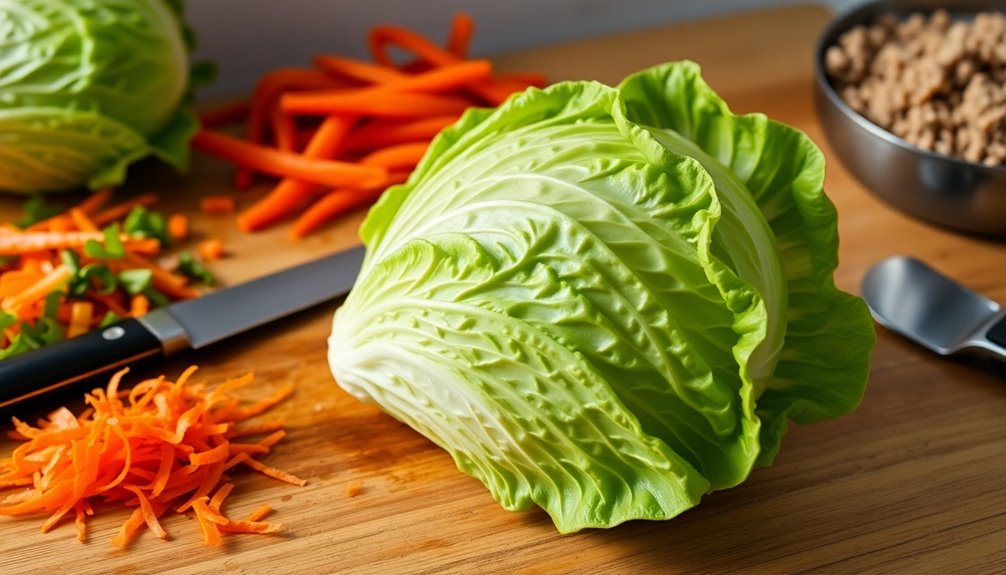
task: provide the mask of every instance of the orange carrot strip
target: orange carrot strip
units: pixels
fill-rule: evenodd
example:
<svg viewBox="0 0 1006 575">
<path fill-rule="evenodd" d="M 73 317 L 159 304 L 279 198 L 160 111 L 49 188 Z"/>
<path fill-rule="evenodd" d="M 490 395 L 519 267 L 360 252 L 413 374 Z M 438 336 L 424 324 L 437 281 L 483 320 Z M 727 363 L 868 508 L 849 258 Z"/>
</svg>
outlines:
<svg viewBox="0 0 1006 575">
<path fill-rule="evenodd" d="M 284 113 L 277 107 L 272 109 L 271 118 L 271 123 L 277 148 L 284 151 L 293 152 L 297 152 L 297 127 L 293 117 Z"/>
<path fill-rule="evenodd" d="M 158 520 L 154 510 L 149 500 L 144 494 L 142 490 L 132 485 L 125 485 L 123 488 L 135 494 L 138 500 L 142 518 L 150 530 L 160 539 L 165 539 L 169 536 Z"/>
<path fill-rule="evenodd" d="M 298 486 L 302 486 L 306 485 L 307 481 L 284 471 L 266 465 L 248 457 L 243 463 L 266 476 Z"/>
<path fill-rule="evenodd" d="M 250 455 L 259 455 L 268 453 L 270 450 L 269 448 L 258 444 L 232 443 L 229 446 L 230 453 L 235 454 L 242 453 Z"/>
<path fill-rule="evenodd" d="M 201 125 L 208 128 L 215 128 L 244 121 L 248 116 L 251 108 L 249 100 L 240 100 L 233 102 L 227 103 L 200 113 L 199 116 Z"/>
<path fill-rule="evenodd" d="M 94 215 L 92 218 L 93 223 L 98 226 L 104 226 L 114 221 L 120 220 L 124 218 L 136 207 L 141 206 L 148 207 L 158 202 L 160 198 L 155 194 L 144 194 L 132 200 L 108 208 Z"/>
<path fill-rule="evenodd" d="M 48 518 L 43 524 L 40 529 L 41 533 L 46 533 L 52 529 L 74 506 L 76 502 L 74 501 L 70 501 L 66 503 Z"/>
<path fill-rule="evenodd" d="M 255 143 L 261 143 L 264 139 L 269 112 L 278 96 L 282 93 L 290 90 L 321 89 L 338 87 L 339 83 L 323 73 L 314 70 L 285 68 L 271 71 L 261 77 L 257 84 L 252 98 L 246 134 L 248 140 Z"/>
<path fill-rule="evenodd" d="M 72 303 L 72 311 L 71 320 L 67 330 L 67 338 L 72 338 L 85 333 L 90 330 L 92 316 L 94 307 L 91 302 L 82 301 Z"/>
<path fill-rule="evenodd" d="M 363 165 L 376 166 L 392 170 L 413 169 L 422 158 L 429 146 L 429 142 L 413 142 L 409 143 L 398 144 L 377 150 L 360 159 L 359 163 Z"/>
<path fill-rule="evenodd" d="M 392 68 L 394 64 L 387 52 L 388 45 L 393 44 L 415 54 L 422 59 L 437 66 L 453 63 L 461 59 L 459 57 L 437 46 L 424 37 L 410 30 L 395 26 L 378 26 L 370 30 L 368 38 L 372 57 L 378 63 Z"/>
<path fill-rule="evenodd" d="M 266 448 L 270 448 L 281 440 L 286 436 L 286 430 L 278 430 L 258 442 L 258 446 L 259 445 Z"/>
<path fill-rule="evenodd" d="M 419 34 L 407 29 L 391 26 L 379 26 L 371 30 L 369 39 L 372 55 L 378 63 L 389 66 L 394 65 L 387 53 L 388 45 L 394 44 L 417 55 L 421 60 L 436 66 L 443 66 L 453 64 L 463 60 L 459 56 L 438 46 Z M 514 90 L 498 83 L 493 78 L 484 78 L 471 83 L 467 87 L 479 96 L 489 104 L 495 106 L 503 102 Z"/>
<path fill-rule="evenodd" d="M 418 117 L 432 115 L 459 113 L 469 106 L 467 102 L 442 96 L 437 97 L 426 93 L 449 91 L 489 77 L 492 71 L 491 64 L 485 60 L 471 60 L 444 65 L 427 72 L 390 81 L 379 86 L 353 91 L 346 90 L 287 94 L 281 97 L 280 106 L 283 111 L 295 114 L 359 113 L 372 115 L 395 117 Z M 412 101 L 416 110 L 410 112 L 404 103 Z M 411 96 L 403 96 L 400 92 L 409 92 Z"/>
<path fill-rule="evenodd" d="M 313 61 L 316 66 L 330 73 L 369 83 L 379 84 L 397 81 L 408 76 L 392 68 L 358 60 L 335 55 L 320 55 L 315 57 Z"/>
<path fill-rule="evenodd" d="M 347 138 L 345 144 L 345 150 L 352 151 L 371 150 L 397 144 L 422 141 L 428 142 L 442 130 L 457 121 L 460 116 L 454 115 L 446 115 L 420 119 L 407 122 L 377 121 L 371 122 L 352 132 Z"/>
<path fill-rule="evenodd" d="M 292 384 L 286 384 L 280 388 L 270 396 L 245 407 L 236 410 L 230 419 L 235 422 L 244 420 L 258 415 L 270 409 L 283 401 L 292 395 L 296 387 Z"/>
<path fill-rule="evenodd" d="M 218 527 L 219 531 L 230 533 L 249 533 L 268 534 L 281 532 L 284 528 L 282 524 L 277 524 L 252 521 L 229 520 Z"/>
<path fill-rule="evenodd" d="M 271 506 L 267 504 L 264 504 L 254 510 L 248 515 L 247 520 L 253 522 L 257 522 L 264 518 L 270 514 L 272 510 Z"/>
<path fill-rule="evenodd" d="M 457 13 L 454 18 L 448 39 L 447 48 L 451 53 L 460 58 L 466 58 L 468 51 L 474 31 L 474 22 L 470 15 L 463 13 Z"/>
<path fill-rule="evenodd" d="M 348 163 L 329 160 L 317 160 L 252 144 L 223 134 L 202 130 L 192 139 L 192 147 L 245 167 L 251 167 L 259 171 L 296 179 L 334 186 L 365 187 L 383 179 L 385 175 L 383 170 Z"/>
<path fill-rule="evenodd" d="M 258 145 L 264 142 L 270 114 L 279 95 L 290 90 L 335 88 L 340 84 L 323 73 L 313 70 L 282 68 L 270 72 L 262 76 L 257 84 L 252 97 L 250 110 L 246 127 L 246 139 Z M 246 189 L 250 184 L 254 173 L 251 169 L 238 170 L 237 179 L 238 189 Z"/>
<path fill-rule="evenodd" d="M 213 448 L 208 451 L 193 453 L 189 455 L 189 460 L 191 464 L 197 466 L 224 461 L 229 455 L 229 444 L 225 442 Z"/>
<path fill-rule="evenodd" d="M 213 511 L 219 513 L 223 503 L 233 490 L 234 486 L 232 483 L 225 483 L 218 489 L 209 501 L 209 508 Z"/>
<path fill-rule="evenodd" d="M 25 290 L 16 296 L 4 301 L 3 309 L 20 309 L 39 301 L 51 292 L 59 288 L 68 281 L 72 277 L 73 273 L 65 264 L 61 264 Z"/>
<path fill-rule="evenodd" d="M 257 231 L 285 217 L 300 207 L 312 194 L 316 186 L 310 183 L 286 178 L 269 194 L 244 211 L 238 218 L 238 226 L 245 231 Z M 350 117 L 330 116 L 324 121 L 304 151 L 304 156 L 308 158 L 330 158 L 336 155 L 354 122 Z"/>
<path fill-rule="evenodd" d="M 51 231 L 67 231 L 62 227 L 67 220 L 72 209 L 76 209 L 81 211 L 87 215 L 92 215 L 107 203 L 113 194 L 113 190 L 109 188 L 104 188 L 93 193 L 76 206 L 62 213 L 35 223 L 27 228 L 28 231 L 46 230 Z M 20 231 L 12 227 L 11 231 Z M 0 231 L 4 231 L 1 226 Z"/>
<path fill-rule="evenodd" d="M 291 237 L 296 240 L 306 236 L 319 228 L 327 222 L 340 215 L 376 201 L 383 192 L 383 188 L 368 190 L 357 190 L 337 189 L 327 194 L 308 208 L 297 220 L 291 230 Z M 393 172 L 388 181 L 388 185 L 404 182 L 410 174 L 406 171 Z"/>
<path fill-rule="evenodd" d="M 155 478 L 150 487 L 151 496 L 155 497 L 159 497 L 166 487 L 171 475 L 171 469 L 175 461 L 174 456 L 174 449 L 169 445 L 161 445 L 160 450 L 160 458 Z"/>
<path fill-rule="evenodd" d="M 82 543 L 86 541 L 86 511 L 84 505 L 79 502 L 74 506 L 75 516 L 75 524 L 77 531 L 77 540 Z"/>
<path fill-rule="evenodd" d="M 338 189 L 327 194 L 308 208 L 297 220 L 291 230 L 291 237 L 296 240 L 305 237 L 335 217 L 355 209 L 375 202 L 383 192 L 383 189 L 365 190 L 356 190 Z"/>
<path fill-rule="evenodd" d="M 149 298 L 143 294 L 137 294 L 131 297 L 131 303 L 129 313 L 130 317 L 139 317 L 145 315 L 149 312 L 150 305 Z"/>
<path fill-rule="evenodd" d="M 326 94 L 291 94 L 283 97 L 280 104 L 284 111 L 292 114 L 311 115 L 345 114 L 407 119 L 461 113 L 471 105 L 467 101 L 457 97 L 390 91 L 377 94 L 361 90 L 356 92 L 346 92 Z"/>
<path fill-rule="evenodd" d="M 213 238 L 200 242 L 197 246 L 197 251 L 204 261 L 214 261 L 220 259 L 224 254 L 223 242 L 217 238 Z"/>
<path fill-rule="evenodd" d="M 210 546 L 218 546 L 221 542 L 221 538 L 220 531 L 215 523 L 210 520 L 210 516 L 214 513 L 209 509 L 205 498 L 201 498 L 193 502 L 192 506 L 200 526 L 203 532 L 206 544 Z"/>
<path fill-rule="evenodd" d="M 226 214 L 234 212 L 235 208 L 235 199 L 231 196 L 212 195 L 210 196 L 203 196 L 200 201 L 200 208 L 203 213 L 208 214 Z"/>
<path fill-rule="evenodd" d="M 284 428 L 283 422 L 279 421 L 271 421 L 255 424 L 248 424 L 232 428 L 225 434 L 228 439 L 239 437 L 276 431 Z"/>
<path fill-rule="evenodd" d="M 57 232 L 33 231 L 7 234 L 0 234 L 0 254 L 5 256 L 30 254 L 43 250 L 52 250 L 76 248 L 81 248 L 90 240 L 104 242 L 104 235 L 99 231 L 93 229 L 88 231 L 77 231 Z M 151 241 L 147 238 L 136 238 L 126 235 L 120 235 L 120 238 L 126 246 L 132 249 L 149 250 Z"/>
<path fill-rule="evenodd" d="M 112 197 L 114 190 L 110 188 L 103 188 L 89 195 L 86 199 L 75 207 L 86 215 L 90 216 L 98 212 Z"/>
<path fill-rule="evenodd" d="M 70 217 L 78 229 L 84 232 L 100 232 L 100 228 L 90 218 L 86 212 L 77 208 L 72 208 L 69 212 Z"/>
<path fill-rule="evenodd" d="M 127 546 L 135 534 L 145 523 L 145 519 L 140 508 L 136 508 L 125 523 L 121 527 L 119 532 L 112 540 L 112 544 L 122 548 Z"/>
<path fill-rule="evenodd" d="M 178 213 L 176 214 L 172 214 L 168 219 L 168 230 L 171 237 L 176 240 L 183 240 L 187 238 L 189 231 L 189 221 L 188 216 Z"/>
</svg>

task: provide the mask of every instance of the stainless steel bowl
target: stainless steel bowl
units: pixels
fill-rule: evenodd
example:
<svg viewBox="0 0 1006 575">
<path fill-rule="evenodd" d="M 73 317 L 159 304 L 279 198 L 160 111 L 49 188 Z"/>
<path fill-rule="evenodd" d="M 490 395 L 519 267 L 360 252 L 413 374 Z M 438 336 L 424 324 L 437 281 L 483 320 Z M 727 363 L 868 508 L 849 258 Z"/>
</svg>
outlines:
<svg viewBox="0 0 1006 575">
<path fill-rule="evenodd" d="M 824 54 L 843 33 L 856 25 L 870 21 L 883 14 L 906 16 L 913 12 L 930 13 L 942 7 L 955 17 L 965 18 L 981 11 L 1006 11 L 1006 1 L 955 0 L 942 2 L 921 0 L 881 0 L 862 5 L 835 18 L 823 32 L 815 51 L 815 103 L 827 139 L 843 163 L 862 184 L 887 203 L 913 216 L 962 231 L 1006 237 L 1006 168 L 985 166 L 931 152 L 917 147 L 874 124 L 848 106 L 832 87 L 824 69 Z"/>
</svg>

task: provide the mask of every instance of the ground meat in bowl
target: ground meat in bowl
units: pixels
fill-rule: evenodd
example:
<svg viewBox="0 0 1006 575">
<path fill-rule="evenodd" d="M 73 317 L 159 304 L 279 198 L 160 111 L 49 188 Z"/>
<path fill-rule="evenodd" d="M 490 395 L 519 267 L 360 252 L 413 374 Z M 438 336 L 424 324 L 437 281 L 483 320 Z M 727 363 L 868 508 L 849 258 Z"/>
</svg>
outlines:
<svg viewBox="0 0 1006 575">
<path fill-rule="evenodd" d="M 986 12 L 978 14 L 970 21 L 954 20 L 944 9 L 927 16 L 917 12 L 902 20 L 888 14 L 867 25 L 858 25 L 845 32 L 825 53 L 825 69 L 836 90 L 850 107 L 881 127 L 921 148 L 972 162 L 998 166 L 1006 163 L 1006 14 Z"/>
</svg>

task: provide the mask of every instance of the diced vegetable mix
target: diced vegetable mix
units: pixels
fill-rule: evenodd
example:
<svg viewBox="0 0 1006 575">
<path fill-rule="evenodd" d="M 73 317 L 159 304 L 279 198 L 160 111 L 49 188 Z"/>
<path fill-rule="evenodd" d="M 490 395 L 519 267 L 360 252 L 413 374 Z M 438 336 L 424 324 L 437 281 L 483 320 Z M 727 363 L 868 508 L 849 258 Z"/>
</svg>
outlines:
<svg viewBox="0 0 1006 575">
<path fill-rule="evenodd" d="M 172 272 L 156 261 L 172 243 L 180 226 L 187 235 L 187 219 L 178 215 L 168 218 L 148 208 L 158 200 L 156 196 L 148 194 L 108 207 L 113 191 L 104 188 L 77 205 L 65 210 L 54 208 L 39 198 L 33 198 L 26 203 L 25 218 L 17 225 L 0 223 L 0 360 L 113 323 L 123 318 L 141 316 L 151 309 L 198 295 L 192 281 L 212 285 L 215 279 L 190 252 L 177 254 L 177 268 Z M 224 253 L 221 244 L 199 250 L 204 259 L 217 259 Z M 175 231 L 168 225 L 173 219 Z"/>
</svg>

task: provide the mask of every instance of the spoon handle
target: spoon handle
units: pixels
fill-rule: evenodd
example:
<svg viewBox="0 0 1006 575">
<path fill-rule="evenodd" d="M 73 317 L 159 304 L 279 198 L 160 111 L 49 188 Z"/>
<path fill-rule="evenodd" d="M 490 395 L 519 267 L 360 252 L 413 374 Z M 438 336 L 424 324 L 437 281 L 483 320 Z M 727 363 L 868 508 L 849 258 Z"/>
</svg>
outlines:
<svg viewBox="0 0 1006 575">
<path fill-rule="evenodd" d="M 1006 317 L 1000 316 L 991 327 L 986 330 L 982 344 L 978 346 L 987 352 L 993 355 L 1000 360 L 1006 361 Z"/>
</svg>

